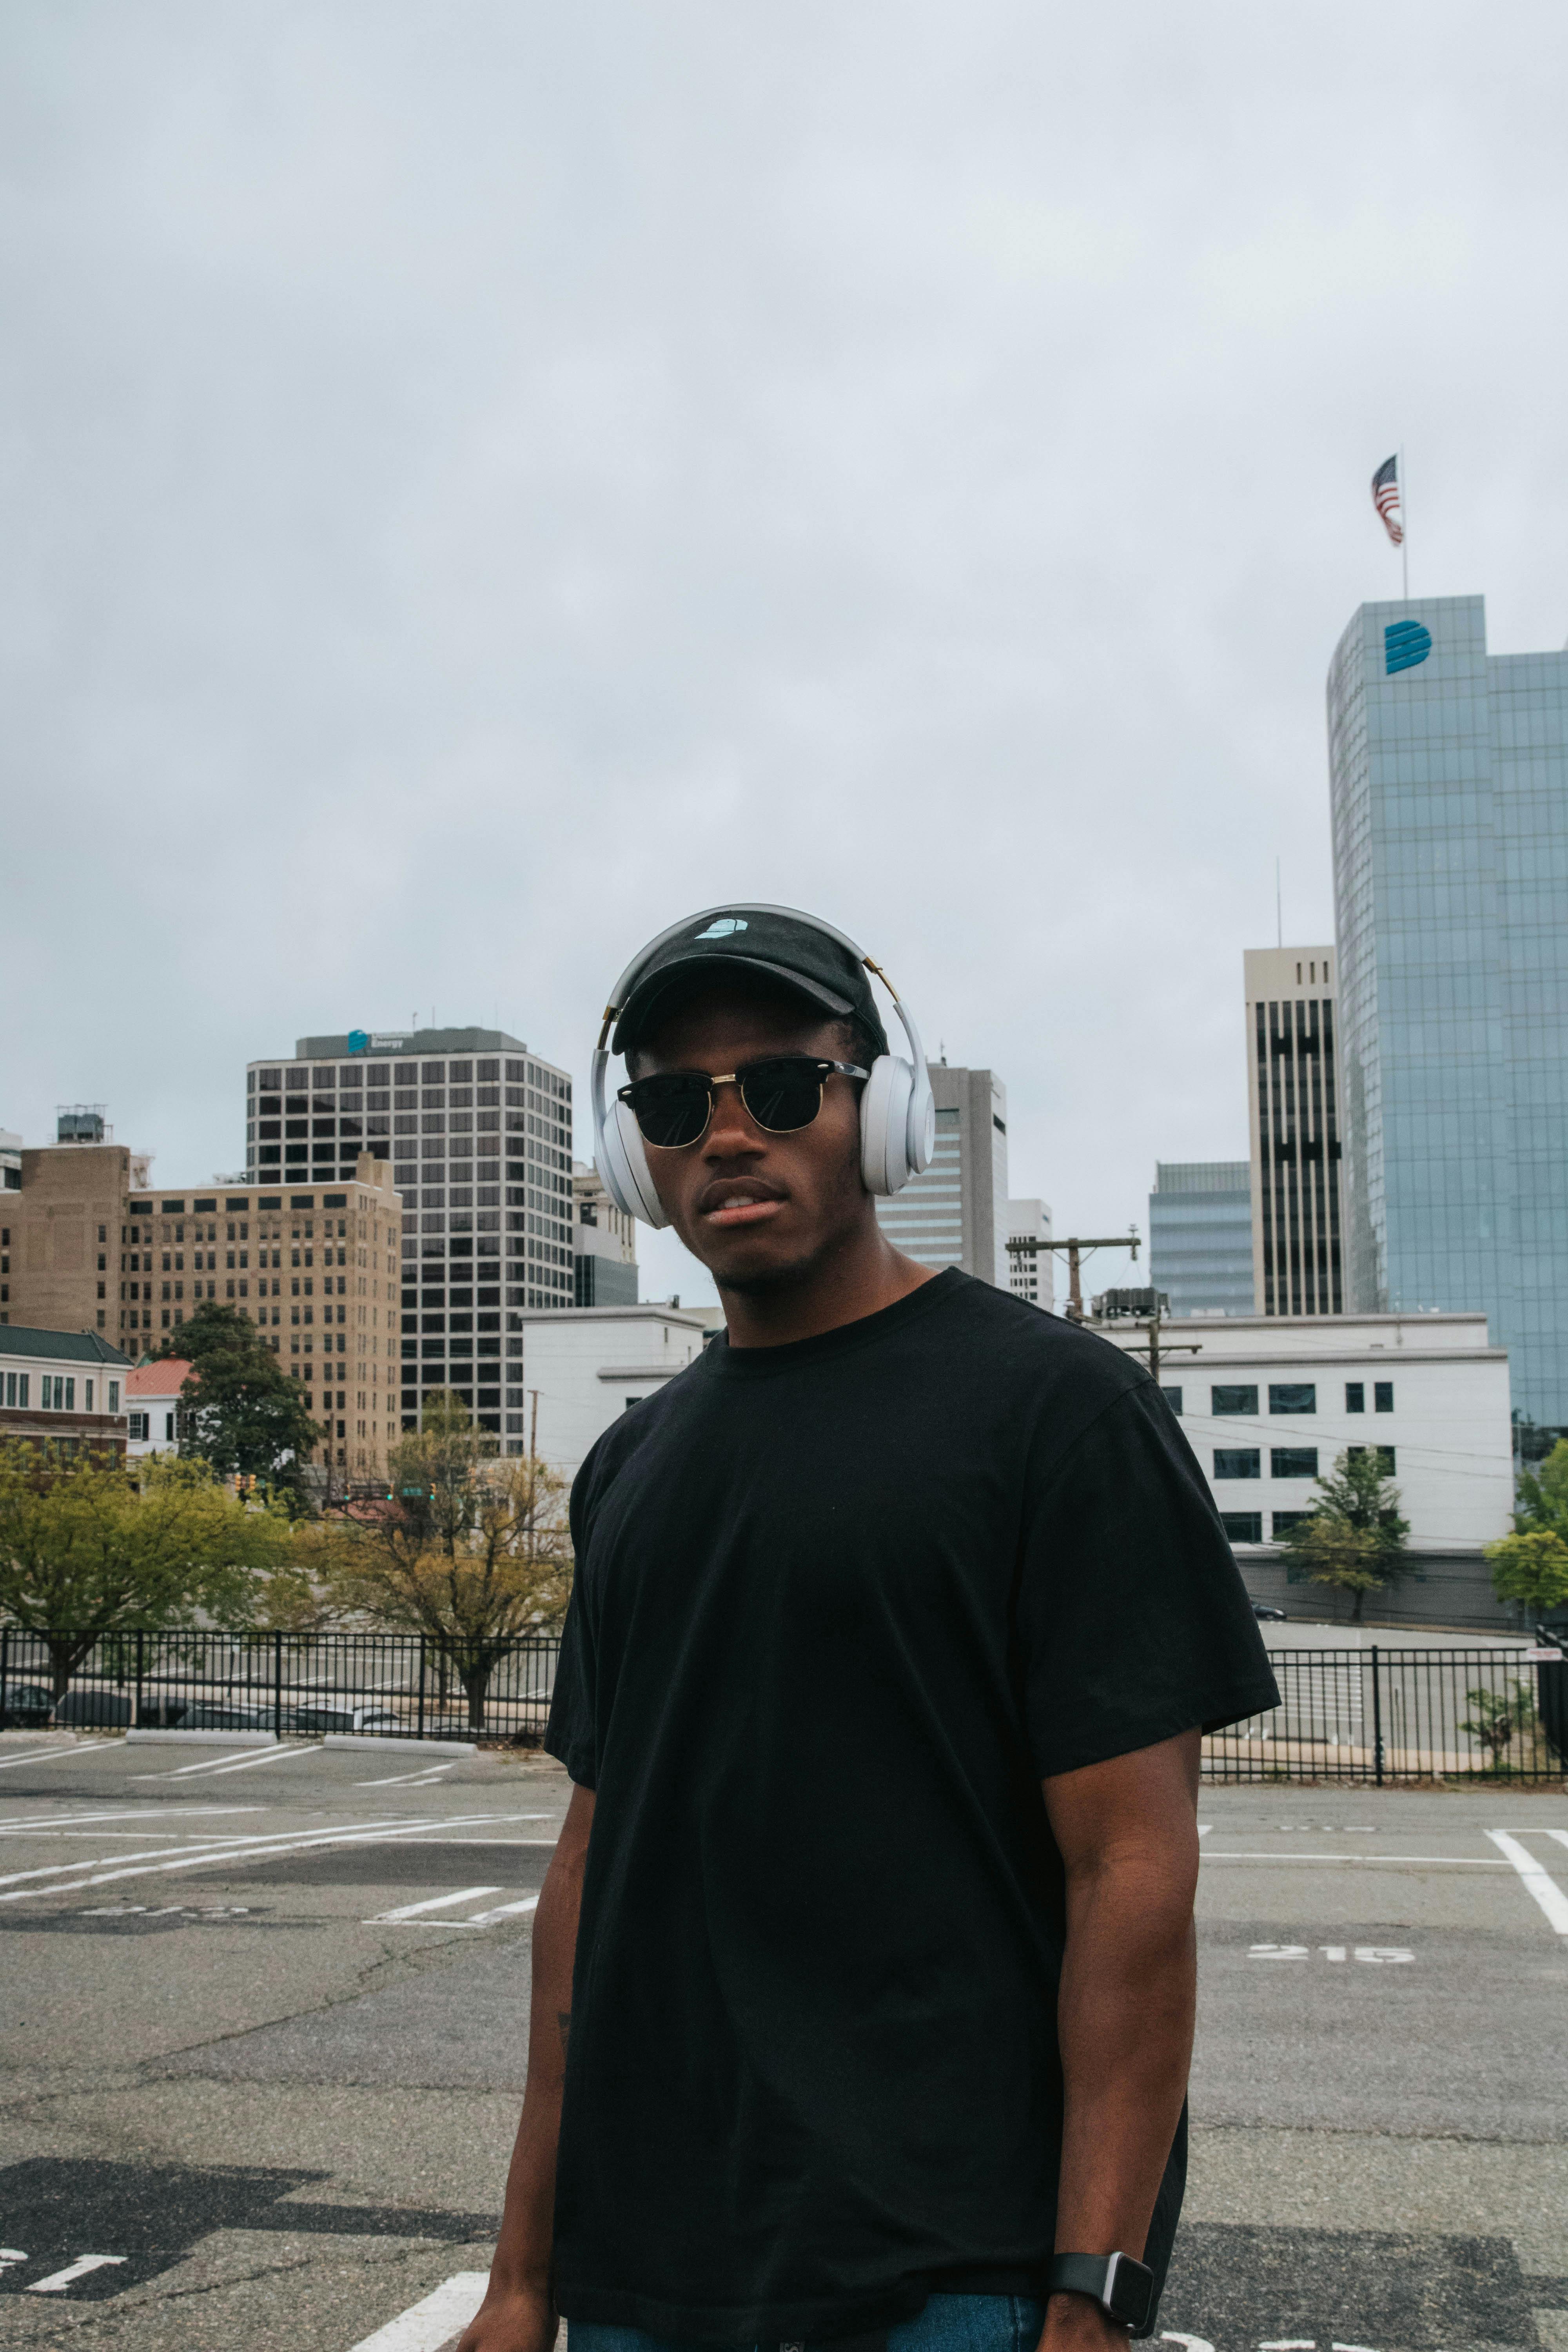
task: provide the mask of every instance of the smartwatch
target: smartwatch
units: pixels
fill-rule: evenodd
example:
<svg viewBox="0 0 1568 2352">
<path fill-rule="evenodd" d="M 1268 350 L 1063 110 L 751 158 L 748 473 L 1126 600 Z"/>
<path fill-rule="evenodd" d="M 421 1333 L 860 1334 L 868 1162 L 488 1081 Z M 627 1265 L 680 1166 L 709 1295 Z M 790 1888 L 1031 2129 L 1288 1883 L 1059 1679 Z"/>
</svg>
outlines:
<svg viewBox="0 0 1568 2352">
<path fill-rule="evenodd" d="M 1057 2253 L 1050 2265 L 1046 2292 L 1076 2292 L 1094 2299 L 1113 2321 L 1128 2329 L 1135 2336 L 1145 2335 L 1153 2321 L 1154 2279 L 1152 2272 L 1140 2262 L 1120 2252 L 1105 2255 Z"/>
</svg>

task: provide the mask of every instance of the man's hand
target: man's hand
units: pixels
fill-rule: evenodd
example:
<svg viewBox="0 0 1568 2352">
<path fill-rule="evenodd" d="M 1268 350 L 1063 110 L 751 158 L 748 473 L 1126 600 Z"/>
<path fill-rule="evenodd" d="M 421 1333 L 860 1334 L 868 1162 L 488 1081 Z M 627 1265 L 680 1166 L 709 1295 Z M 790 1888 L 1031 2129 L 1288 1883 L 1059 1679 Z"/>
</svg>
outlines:
<svg viewBox="0 0 1568 2352">
<path fill-rule="evenodd" d="M 1039 2352 L 1126 2352 L 1130 2340 L 1127 2329 L 1114 2321 L 1090 2297 L 1072 2293 L 1057 2293 L 1048 2299 L 1045 2324 L 1039 2344 Z"/>
<path fill-rule="evenodd" d="M 1142 2257 L 1155 2200 L 1179 2120 L 1190 2062 L 1195 1997 L 1195 1953 L 1193 1909 L 1199 1856 L 1195 1818 L 1201 1738 L 1195 1730 L 1139 1751 L 1044 1781 L 1047 1814 L 1066 1872 L 1067 1933 L 1057 2022 L 1064 2080 L 1064 2131 L 1055 2234 L 1056 2252 Z M 1128 2336 L 1090 2297 L 1067 2292 L 1051 2296 L 1041 2340 L 1044 2352 L 1104 2352 Z"/>
<path fill-rule="evenodd" d="M 552 2352 L 559 2325 L 547 2289 L 500 2286 L 493 2273 L 482 2307 L 458 2342 L 457 2352 Z"/>
<path fill-rule="evenodd" d="M 593 1791 L 574 1786 L 563 1829 L 542 1890 L 533 1928 L 529 2061 L 523 2107 L 509 2175 L 502 2222 L 485 2302 L 459 2342 L 458 2352 L 551 2352 L 559 2327 L 551 2291 L 555 2171 L 582 1888 L 595 1807 Z"/>
</svg>

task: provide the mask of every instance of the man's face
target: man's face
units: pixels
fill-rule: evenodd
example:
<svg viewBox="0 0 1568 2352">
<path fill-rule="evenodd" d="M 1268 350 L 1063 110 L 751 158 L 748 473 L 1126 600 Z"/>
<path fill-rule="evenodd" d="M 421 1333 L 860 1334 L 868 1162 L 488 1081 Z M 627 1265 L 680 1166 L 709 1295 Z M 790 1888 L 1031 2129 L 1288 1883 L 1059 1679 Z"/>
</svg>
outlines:
<svg viewBox="0 0 1568 2352">
<path fill-rule="evenodd" d="M 691 1253 L 712 1271 L 720 1286 L 746 1293 L 798 1279 L 874 1213 L 861 1177 L 858 1083 L 837 1075 L 827 1079 L 821 1108 L 812 1124 L 788 1134 L 773 1135 L 752 1121 L 734 1086 L 720 1088 L 708 1129 L 697 1143 L 682 1150 L 644 1144 L 650 1172 L 672 1225 Z M 723 995 L 700 997 L 673 1015 L 636 1056 L 636 1076 L 689 1069 L 721 1075 L 768 1055 L 796 1054 L 847 1060 L 842 1027 L 831 1021 L 818 1023 L 781 992 L 726 991 Z"/>
</svg>

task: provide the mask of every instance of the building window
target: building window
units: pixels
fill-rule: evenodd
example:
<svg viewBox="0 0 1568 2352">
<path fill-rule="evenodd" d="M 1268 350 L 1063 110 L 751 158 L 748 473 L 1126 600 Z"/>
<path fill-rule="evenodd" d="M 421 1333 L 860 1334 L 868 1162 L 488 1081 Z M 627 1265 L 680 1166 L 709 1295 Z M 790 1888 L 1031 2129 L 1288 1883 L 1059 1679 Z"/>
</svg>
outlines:
<svg viewBox="0 0 1568 2352">
<path fill-rule="evenodd" d="M 1352 1457 L 1358 1457 L 1371 1451 L 1376 1454 L 1380 1469 L 1384 1475 L 1394 1475 L 1395 1471 L 1395 1449 L 1392 1445 L 1379 1445 L 1369 1449 L 1364 1446 L 1352 1446 L 1346 1450 Z"/>
<path fill-rule="evenodd" d="M 1262 1513 L 1227 1512 L 1220 1514 L 1223 1531 L 1230 1542 L 1259 1543 L 1262 1538 Z"/>
<path fill-rule="evenodd" d="M 1315 1383 L 1278 1383 L 1269 1385 L 1269 1414 L 1316 1413 Z"/>
<path fill-rule="evenodd" d="M 1257 1479 L 1261 1476 L 1261 1457 L 1259 1449 L 1215 1449 L 1214 1455 L 1214 1476 L 1215 1480 Z"/>
<path fill-rule="evenodd" d="M 149 1416 L 143 1412 L 132 1412 L 128 1415 L 128 1435 L 132 1442 L 145 1442 L 148 1436 L 148 1427 Z"/>
<path fill-rule="evenodd" d="M 1345 1409 L 1348 1413 L 1360 1413 L 1365 1411 L 1364 1386 L 1362 1382 L 1347 1382 L 1345 1386 Z"/>
<path fill-rule="evenodd" d="M 1271 1449 L 1271 1475 L 1275 1478 L 1315 1478 L 1318 1475 L 1318 1449 L 1314 1447 L 1276 1447 Z"/>
<path fill-rule="evenodd" d="M 1379 1381 L 1374 1383 L 1374 1410 L 1380 1412 L 1394 1411 L 1394 1385 L 1392 1381 Z"/>
<path fill-rule="evenodd" d="M 1256 1415 L 1258 1408 L 1258 1391 L 1256 1384 L 1217 1385 L 1211 1389 L 1211 1411 L 1214 1416 L 1238 1416 Z"/>
<path fill-rule="evenodd" d="M 1303 1510 L 1275 1510 L 1271 1516 L 1272 1532 L 1274 1539 L 1278 1541 L 1304 1522 L 1311 1518 L 1312 1513 Z"/>
<path fill-rule="evenodd" d="M 1179 1386 L 1166 1386 L 1162 1389 L 1162 1393 L 1171 1411 L 1179 1417 L 1183 1414 L 1183 1388 Z"/>
</svg>

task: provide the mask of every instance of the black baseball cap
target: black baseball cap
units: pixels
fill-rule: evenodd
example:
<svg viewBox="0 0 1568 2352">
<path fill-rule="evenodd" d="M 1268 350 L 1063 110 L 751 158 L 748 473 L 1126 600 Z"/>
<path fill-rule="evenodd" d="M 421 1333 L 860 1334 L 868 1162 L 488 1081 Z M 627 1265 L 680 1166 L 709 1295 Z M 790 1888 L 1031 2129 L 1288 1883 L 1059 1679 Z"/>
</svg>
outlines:
<svg viewBox="0 0 1568 2352">
<path fill-rule="evenodd" d="M 868 1030 L 879 1055 L 888 1053 L 887 1035 L 872 994 L 869 972 L 853 950 L 806 917 L 786 910 L 744 907 L 698 915 L 666 940 L 642 969 L 620 1010 L 610 1049 L 624 1055 L 647 1043 L 657 1026 L 692 997 L 736 970 L 761 976 L 794 995 L 818 1015 L 855 1020 Z"/>
</svg>

